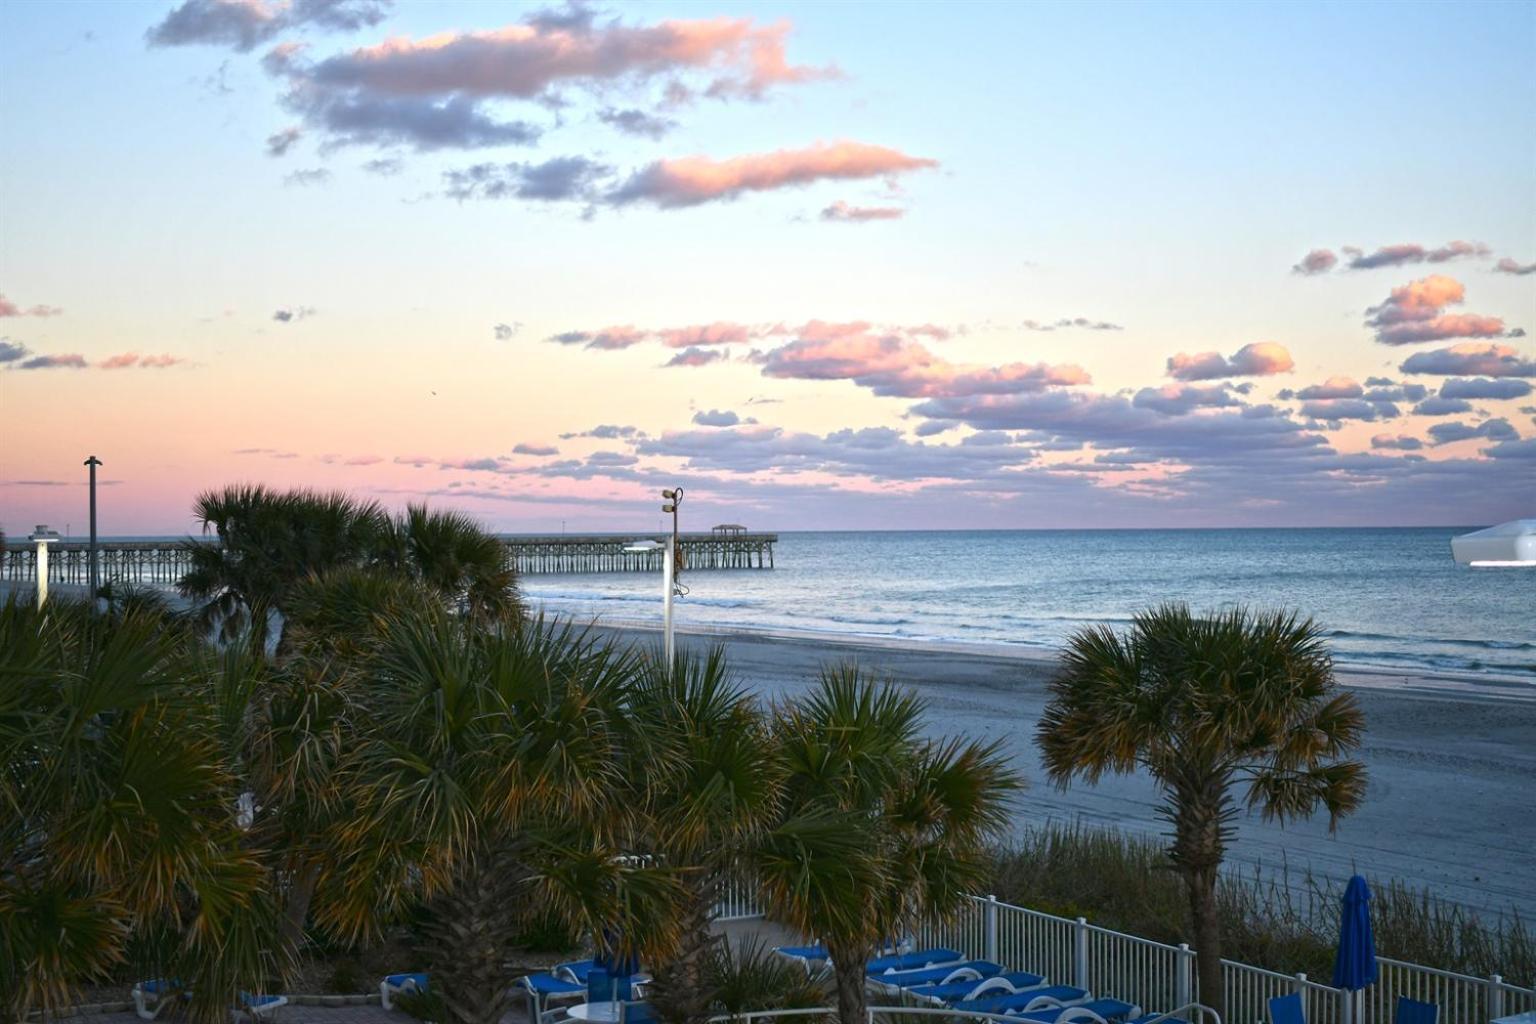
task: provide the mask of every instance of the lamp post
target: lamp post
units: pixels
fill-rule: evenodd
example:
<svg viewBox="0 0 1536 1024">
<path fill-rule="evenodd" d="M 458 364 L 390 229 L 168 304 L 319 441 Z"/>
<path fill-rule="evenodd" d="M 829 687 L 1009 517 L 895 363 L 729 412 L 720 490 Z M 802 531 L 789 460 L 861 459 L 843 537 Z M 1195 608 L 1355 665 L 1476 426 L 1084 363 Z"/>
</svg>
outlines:
<svg viewBox="0 0 1536 1024">
<path fill-rule="evenodd" d="M 664 612 L 664 648 L 666 662 L 669 670 L 675 665 L 675 648 L 673 618 L 674 599 L 676 590 L 676 578 L 678 571 L 678 510 L 683 497 L 683 488 L 662 490 L 662 496 L 668 502 L 661 507 L 663 512 L 672 514 L 672 532 L 667 541 L 663 560 Z"/>
<path fill-rule="evenodd" d="M 44 524 L 38 524 L 28 539 L 36 544 L 35 562 L 37 585 L 37 607 L 42 610 L 48 595 L 48 545 L 59 541 L 59 533 Z"/>
<path fill-rule="evenodd" d="M 83 464 L 89 468 L 89 573 L 90 599 L 94 605 L 99 591 L 98 558 L 96 469 L 103 463 L 92 454 Z"/>
</svg>

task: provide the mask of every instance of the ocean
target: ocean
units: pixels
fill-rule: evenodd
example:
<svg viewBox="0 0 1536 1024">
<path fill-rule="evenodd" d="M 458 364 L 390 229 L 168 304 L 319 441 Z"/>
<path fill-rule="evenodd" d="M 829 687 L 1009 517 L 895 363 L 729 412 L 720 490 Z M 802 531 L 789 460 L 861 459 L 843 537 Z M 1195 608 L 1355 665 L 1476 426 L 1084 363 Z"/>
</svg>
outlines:
<svg viewBox="0 0 1536 1024">
<path fill-rule="evenodd" d="M 1135 611 L 1168 600 L 1185 601 L 1198 611 L 1238 605 L 1299 610 L 1320 624 L 1340 665 L 1504 677 L 1536 683 L 1536 570 L 1472 570 L 1453 563 L 1448 540 L 1467 528 L 1054 531 L 792 532 L 779 534 L 774 569 L 684 572 L 688 593 L 675 605 L 678 628 L 742 629 L 935 645 L 955 643 L 1011 648 L 1056 649 L 1074 631 L 1092 623 L 1123 627 Z M 639 574 L 525 576 L 522 587 L 529 601 L 550 615 L 618 624 L 660 623 L 660 577 Z"/>
</svg>

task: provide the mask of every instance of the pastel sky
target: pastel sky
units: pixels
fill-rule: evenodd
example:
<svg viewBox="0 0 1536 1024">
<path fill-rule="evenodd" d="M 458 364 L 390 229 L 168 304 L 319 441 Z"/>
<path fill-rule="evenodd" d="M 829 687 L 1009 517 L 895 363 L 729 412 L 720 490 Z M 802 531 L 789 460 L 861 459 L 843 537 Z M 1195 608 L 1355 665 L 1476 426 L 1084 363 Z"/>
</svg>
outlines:
<svg viewBox="0 0 1536 1024">
<path fill-rule="evenodd" d="M 426 499 L 513 531 L 653 529 L 661 486 L 687 487 L 687 527 L 729 520 L 767 529 L 1484 524 L 1536 510 L 1536 4 L 1107 4 L 639 3 L 561 6 L 373 0 L 186 0 L 150 3 L 12 1 L 0 8 L 0 525 L 14 538 L 39 523 L 85 528 L 84 457 L 101 457 L 105 534 L 180 533 L 199 490 L 238 481 L 345 488 L 395 505 Z"/>
</svg>

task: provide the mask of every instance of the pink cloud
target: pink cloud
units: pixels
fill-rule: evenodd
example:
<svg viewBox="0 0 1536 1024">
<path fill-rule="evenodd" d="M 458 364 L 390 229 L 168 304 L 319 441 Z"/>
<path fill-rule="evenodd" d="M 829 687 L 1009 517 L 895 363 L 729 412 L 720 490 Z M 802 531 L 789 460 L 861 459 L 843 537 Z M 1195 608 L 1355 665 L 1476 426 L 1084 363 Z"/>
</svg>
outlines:
<svg viewBox="0 0 1536 1024">
<path fill-rule="evenodd" d="M 1511 257 L 1505 257 L 1498 260 L 1494 268 L 1495 272 L 1522 276 L 1536 273 L 1536 262 L 1521 264 Z"/>
<path fill-rule="evenodd" d="M 1477 338 L 1502 336 L 1505 322 L 1500 318 L 1470 314 L 1446 314 L 1445 306 L 1463 304 L 1466 291 L 1462 283 L 1445 275 L 1433 275 L 1395 288 L 1382 303 L 1367 310 L 1367 325 L 1376 328 L 1376 340 L 1382 344 L 1396 345 L 1466 337 Z"/>
<path fill-rule="evenodd" d="M 1037 390 L 1054 385 L 1062 386 L 1090 383 L 1091 377 L 1081 366 L 1015 363 L 992 367 L 955 364 L 932 353 L 923 344 L 896 336 L 827 329 L 842 326 L 821 324 L 821 333 L 805 335 L 768 353 L 762 373 L 769 377 L 818 380 L 850 380 L 880 395 L 906 397 L 945 397 L 986 394 L 1005 394 Z"/>
<path fill-rule="evenodd" d="M 1240 376 L 1269 376 L 1292 371 L 1295 363 L 1285 346 L 1273 342 L 1259 342 L 1245 345 L 1229 358 L 1222 356 L 1219 352 L 1179 353 L 1167 359 L 1167 375 L 1177 380 L 1198 381 Z"/>
<path fill-rule="evenodd" d="M 747 325 L 729 322 L 718 321 L 714 323 L 662 329 L 655 332 L 666 347 L 679 348 L 744 343 L 760 334 L 757 330 Z"/>
<path fill-rule="evenodd" d="M 39 304 L 26 308 L 22 308 L 2 294 L 0 294 L 0 318 L 30 316 L 42 318 L 56 316 L 62 314 L 63 310 L 57 307 Z"/>
<path fill-rule="evenodd" d="M 1314 249 L 1307 253 L 1292 269 L 1293 273 L 1309 276 L 1326 273 L 1337 264 L 1338 259 L 1335 253 L 1327 249 Z"/>
<path fill-rule="evenodd" d="M 416 39 L 397 37 L 322 61 L 311 71 L 314 80 L 332 87 L 357 87 L 383 94 L 423 96 L 461 94 L 477 97 L 536 98 L 561 85 L 576 84 L 595 88 L 604 81 L 653 79 L 695 69 L 714 75 L 705 90 L 711 96 L 760 96 L 768 87 L 836 76 L 835 69 L 792 65 L 785 55 L 784 42 L 791 26 L 787 21 L 761 26 L 749 18 L 716 17 L 707 19 L 672 20 L 650 25 L 627 25 L 616 21 L 595 27 L 588 18 L 557 21 L 535 19 L 493 30 L 445 33 Z"/>
<path fill-rule="evenodd" d="M 820 143 L 802 149 L 778 151 L 720 160 L 702 156 L 662 159 L 637 172 L 608 198 L 616 204 L 648 200 L 663 208 L 687 207 L 715 200 L 732 199 L 744 193 L 806 184 L 819 180 L 855 180 L 890 176 L 939 165 L 935 160 L 911 156 L 891 147 L 848 141 Z"/>
<path fill-rule="evenodd" d="M 145 369 L 162 369 L 186 363 L 184 359 L 167 354 L 144 356 L 132 352 L 128 352 L 106 358 L 97 364 L 100 369 L 113 370 L 137 367 Z"/>
<path fill-rule="evenodd" d="M 906 209 L 899 207 L 883 207 L 853 206 L 842 200 L 838 200 L 821 210 L 821 220 L 859 223 L 872 221 L 900 219 L 905 215 Z"/>
</svg>

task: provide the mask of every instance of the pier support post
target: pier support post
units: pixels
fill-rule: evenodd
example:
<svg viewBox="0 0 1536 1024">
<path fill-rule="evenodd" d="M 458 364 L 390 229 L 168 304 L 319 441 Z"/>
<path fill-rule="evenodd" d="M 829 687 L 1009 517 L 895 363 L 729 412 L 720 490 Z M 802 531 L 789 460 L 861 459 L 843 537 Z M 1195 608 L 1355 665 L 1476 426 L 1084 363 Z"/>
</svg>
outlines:
<svg viewBox="0 0 1536 1024">
<path fill-rule="evenodd" d="M 666 540 L 663 558 L 664 618 L 664 654 L 668 671 L 675 666 L 675 648 L 673 623 L 675 554 L 675 541 L 670 535 Z"/>
</svg>

